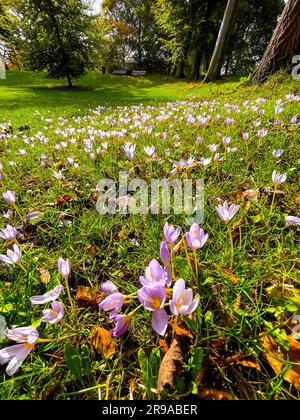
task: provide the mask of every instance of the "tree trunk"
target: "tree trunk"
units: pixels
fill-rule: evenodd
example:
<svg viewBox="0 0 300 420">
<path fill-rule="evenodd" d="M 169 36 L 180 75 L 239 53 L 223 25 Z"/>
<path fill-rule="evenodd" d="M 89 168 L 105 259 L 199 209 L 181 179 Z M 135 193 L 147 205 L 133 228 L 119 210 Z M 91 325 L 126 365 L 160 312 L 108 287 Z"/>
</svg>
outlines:
<svg viewBox="0 0 300 420">
<path fill-rule="evenodd" d="M 248 83 L 249 85 L 254 84 L 261 84 L 265 82 L 270 75 L 281 69 L 289 70 L 292 65 L 292 58 L 297 52 L 300 39 L 300 0 L 288 0 L 281 17 L 278 23 L 272 38 L 265 52 L 260 64 Z"/>
<path fill-rule="evenodd" d="M 184 78 L 184 64 L 185 64 L 184 60 L 181 60 L 177 63 L 175 76 L 177 78 Z"/>
<path fill-rule="evenodd" d="M 210 63 L 209 68 L 204 81 L 206 83 L 219 78 L 221 70 L 223 64 L 223 60 L 227 49 L 234 23 L 239 0 L 228 0 L 228 2 L 220 29 L 216 44 Z"/>
<path fill-rule="evenodd" d="M 67 73 L 68 87 L 68 89 L 73 89 L 74 85 L 73 87 L 72 79 L 70 73 Z"/>
<path fill-rule="evenodd" d="M 199 80 L 200 73 L 200 69 L 202 58 L 202 50 L 197 50 L 194 63 L 192 78 L 195 81 Z"/>
</svg>

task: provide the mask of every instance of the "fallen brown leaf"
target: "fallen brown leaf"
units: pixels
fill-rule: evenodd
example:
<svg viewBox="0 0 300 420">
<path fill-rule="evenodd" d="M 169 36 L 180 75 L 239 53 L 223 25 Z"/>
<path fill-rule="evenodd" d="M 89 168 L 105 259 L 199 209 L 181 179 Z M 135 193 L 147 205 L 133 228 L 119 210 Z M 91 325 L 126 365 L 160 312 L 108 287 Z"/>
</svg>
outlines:
<svg viewBox="0 0 300 420">
<path fill-rule="evenodd" d="M 56 200 L 56 204 L 59 206 L 71 201 L 72 199 L 70 195 L 65 195 L 62 197 L 58 197 Z"/>
<path fill-rule="evenodd" d="M 169 351 L 169 347 L 166 340 L 164 339 L 159 339 L 159 344 L 164 355 Z"/>
<path fill-rule="evenodd" d="M 233 400 L 233 399 L 232 395 L 227 392 L 223 391 L 219 391 L 215 389 L 211 388 L 206 388 L 202 390 L 201 390 L 198 397 L 204 400 Z"/>
<path fill-rule="evenodd" d="M 102 292 L 98 289 L 93 289 L 89 287 L 81 286 L 79 286 L 77 290 L 76 299 L 85 306 L 90 306 L 94 307 L 98 305 L 104 296 Z"/>
<path fill-rule="evenodd" d="M 42 283 L 47 285 L 50 281 L 51 276 L 49 271 L 46 268 L 40 267 L 38 270 L 40 274 L 40 280 Z"/>
<path fill-rule="evenodd" d="M 113 340 L 111 332 L 101 327 L 94 327 L 91 332 L 91 342 L 97 352 L 104 355 L 104 356 L 108 358 L 112 356 L 115 352 L 115 341 Z"/>
<path fill-rule="evenodd" d="M 158 396 L 166 389 L 169 391 L 174 389 L 175 385 L 176 378 L 178 378 L 184 362 L 184 358 L 180 344 L 180 342 L 175 338 L 172 343 L 170 348 L 162 360 L 159 371 L 158 378 Z"/>
<path fill-rule="evenodd" d="M 191 332 L 185 327 L 182 320 L 180 319 L 172 319 L 169 323 L 169 324 L 172 328 L 175 334 L 178 338 L 184 337 L 193 338 L 193 336 Z"/>
<path fill-rule="evenodd" d="M 298 390 L 300 390 L 300 344 L 296 340 L 289 336 L 286 338 L 289 345 L 289 349 L 288 351 L 278 344 L 272 336 L 268 335 L 261 338 L 260 343 L 264 349 L 264 355 L 269 364 L 278 376 L 286 366 L 287 362 L 290 362 L 290 368 L 283 378 L 290 383 Z"/>
</svg>

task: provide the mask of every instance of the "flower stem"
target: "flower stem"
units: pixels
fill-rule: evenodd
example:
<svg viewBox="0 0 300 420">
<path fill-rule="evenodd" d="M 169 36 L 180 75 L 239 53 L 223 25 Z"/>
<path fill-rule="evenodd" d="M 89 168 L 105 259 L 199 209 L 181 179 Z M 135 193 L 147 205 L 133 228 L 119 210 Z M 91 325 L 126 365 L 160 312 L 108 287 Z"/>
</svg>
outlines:
<svg viewBox="0 0 300 420">
<path fill-rule="evenodd" d="M 194 260 L 195 264 L 196 275 L 197 281 L 199 276 L 198 265 L 198 260 L 197 253 L 196 249 L 193 249 Z"/>
<path fill-rule="evenodd" d="M 174 247 L 172 243 L 170 245 L 170 262 L 171 266 L 172 280 L 174 281 L 176 280 L 175 275 L 174 263 L 173 258 L 174 257 L 173 253 L 173 249 Z"/>
<path fill-rule="evenodd" d="M 272 212 L 273 208 L 277 192 L 278 187 L 277 184 L 275 184 L 274 189 L 272 201 L 270 209 L 270 215 Z"/>
<path fill-rule="evenodd" d="M 16 212 L 21 219 L 23 219 L 23 217 L 20 212 L 17 206 L 18 205 L 13 205 L 13 207 Z"/>
<path fill-rule="evenodd" d="M 67 276 L 64 278 L 66 285 L 66 289 L 69 301 L 72 311 L 72 312 L 76 318 L 76 312 L 74 304 L 72 299 L 69 285 L 69 280 L 68 282 L 69 276 Z"/>
<path fill-rule="evenodd" d="M 232 232 L 231 228 L 228 224 L 227 226 L 229 235 L 229 239 L 231 247 L 231 251 L 230 264 L 230 268 L 231 270 L 233 266 L 234 252 L 234 246 Z"/>
<path fill-rule="evenodd" d="M 188 252 L 187 245 L 185 240 L 183 240 L 184 248 L 185 248 L 186 258 L 187 261 L 189 266 L 194 279 L 196 280 L 195 274 L 192 266 L 190 262 L 190 258 L 188 254 Z"/>
<path fill-rule="evenodd" d="M 74 334 L 69 334 L 69 335 L 56 338 L 52 339 L 43 339 L 39 338 L 37 342 L 38 343 L 49 343 L 57 341 L 63 341 L 67 339 L 78 335 L 78 333 Z"/>
</svg>

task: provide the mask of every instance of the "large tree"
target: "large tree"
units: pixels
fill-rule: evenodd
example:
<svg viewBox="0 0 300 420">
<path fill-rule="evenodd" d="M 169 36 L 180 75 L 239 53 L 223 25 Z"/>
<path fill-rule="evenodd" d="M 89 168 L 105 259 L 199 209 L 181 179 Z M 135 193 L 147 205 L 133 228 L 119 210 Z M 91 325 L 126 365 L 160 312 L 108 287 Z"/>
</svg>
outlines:
<svg viewBox="0 0 300 420">
<path fill-rule="evenodd" d="M 18 0 L 10 10 L 11 14 L 20 16 L 19 23 L 22 34 L 21 38 L 22 42 L 22 48 L 26 55 L 30 68 L 36 70 L 48 70 L 48 78 L 67 78 L 69 88 L 73 87 L 72 79 L 84 75 L 87 69 L 91 68 L 92 62 L 91 58 L 95 51 L 96 39 L 93 29 L 93 21 L 94 17 L 89 13 L 89 6 L 88 2 L 81 0 Z"/>
<path fill-rule="evenodd" d="M 159 30 L 153 17 L 152 8 L 156 0 L 104 0 L 102 7 L 104 18 L 106 22 L 106 40 L 110 46 L 106 60 L 108 65 L 132 63 L 140 69 L 153 70 L 157 70 L 160 66 L 159 62 L 162 56 L 161 45 Z"/>
<path fill-rule="evenodd" d="M 299 51 L 300 43 L 300 0 L 288 0 L 273 36 L 257 69 L 251 78 L 249 84 L 261 84 L 266 81 L 268 77 L 279 69 L 283 69 L 287 70 L 291 68 L 293 56 Z"/>
</svg>

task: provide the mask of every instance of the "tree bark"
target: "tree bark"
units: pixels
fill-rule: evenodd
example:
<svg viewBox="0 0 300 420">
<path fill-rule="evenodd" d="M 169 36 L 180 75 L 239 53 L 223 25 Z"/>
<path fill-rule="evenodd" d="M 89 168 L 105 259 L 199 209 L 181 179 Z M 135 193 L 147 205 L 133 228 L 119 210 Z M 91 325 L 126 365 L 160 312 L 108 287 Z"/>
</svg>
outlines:
<svg viewBox="0 0 300 420">
<path fill-rule="evenodd" d="M 194 65 L 193 70 L 192 79 L 195 81 L 199 80 L 200 74 L 200 69 L 202 58 L 202 50 L 197 50 L 195 57 Z"/>
<path fill-rule="evenodd" d="M 254 84 L 263 84 L 270 75 L 281 69 L 289 70 L 292 65 L 292 59 L 294 55 L 296 55 L 299 47 L 300 35 L 300 0 L 288 0 L 281 17 L 278 23 L 272 38 L 265 52 L 260 64 L 248 83 L 249 85 Z"/>
<path fill-rule="evenodd" d="M 67 73 L 68 87 L 68 89 L 73 89 L 74 85 L 73 87 L 72 79 L 70 73 Z"/>
<path fill-rule="evenodd" d="M 219 78 L 221 70 L 223 64 L 223 60 L 227 49 L 234 23 L 238 4 L 239 0 L 228 0 L 228 2 L 220 29 L 216 44 L 210 63 L 208 71 L 204 80 L 204 83 L 206 83 Z"/>
</svg>

